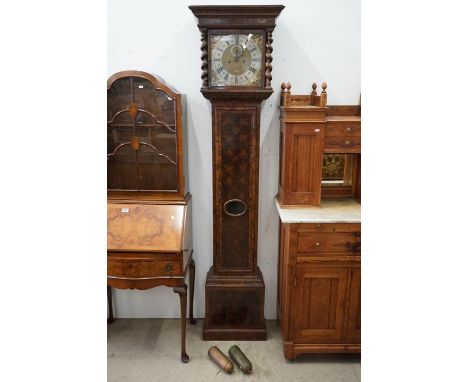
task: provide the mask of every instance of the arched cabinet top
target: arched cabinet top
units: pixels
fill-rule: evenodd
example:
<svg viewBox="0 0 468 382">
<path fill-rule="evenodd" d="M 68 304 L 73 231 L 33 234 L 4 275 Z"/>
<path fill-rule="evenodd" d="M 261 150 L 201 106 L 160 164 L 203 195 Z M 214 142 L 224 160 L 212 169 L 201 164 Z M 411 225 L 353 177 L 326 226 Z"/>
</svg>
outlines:
<svg viewBox="0 0 468 382">
<path fill-rule="evenodd" d="M 151 82 L 155 88 L 155 89 L 163 91 L 174 99 L 180 97 L 181 95 L 176 89 L 166 83 L 161 77 L 142 71 L 130 70 L 125 71 L 121 71 L 114 74 L 107 80 L 107 89 L 109 90 L 114 82 L 121 79 L 130 77 L 134 77 L 143 78 Z"/>
</svg>

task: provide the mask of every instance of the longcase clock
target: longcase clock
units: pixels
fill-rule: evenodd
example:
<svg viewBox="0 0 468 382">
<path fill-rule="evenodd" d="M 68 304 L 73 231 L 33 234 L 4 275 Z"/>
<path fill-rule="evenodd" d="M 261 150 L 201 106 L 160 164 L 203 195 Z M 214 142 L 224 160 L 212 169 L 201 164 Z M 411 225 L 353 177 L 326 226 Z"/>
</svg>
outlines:
<svg viewBox="0 0 468 382">
<path fill-rule="evenodd" d="M 201 32 L 202 68 L 202 94 L 212 102 L 213 198 L 213 265 L 208 272 L 205 287 L 205 317 L 203 335 L 204 340 L 266 340 L 266 333 L 264 315 L 264 283 L 262 274 L 257 265 L 258 193 L 259 137 L 261 102 L 274 93 L 271 87 L 272 71 L 272 33 L 275 27 L 275 20 L 285 6 L 279 5 L 255 6 L 210 6 L 189 6 L 198 20 L 198 26 Z"/>
</svg>

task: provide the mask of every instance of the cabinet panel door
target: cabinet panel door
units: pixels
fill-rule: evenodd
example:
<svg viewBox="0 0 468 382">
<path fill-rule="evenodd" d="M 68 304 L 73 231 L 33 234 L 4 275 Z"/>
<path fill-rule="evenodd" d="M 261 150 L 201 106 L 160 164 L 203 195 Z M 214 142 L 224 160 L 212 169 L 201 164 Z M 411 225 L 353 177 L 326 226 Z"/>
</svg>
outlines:
<svg viewBox="0 0 468 382">
<path fill-rule="evenodd" d="M 347 324 L 346 335 L 346 339 L 354 340 L 360 343 L 361 333 L 361 269 L 352 269 L 350 273 L 351 280 L 350 285 L 349 310 Z"/>
<path fill-rule="evenodd" d="M 348 268 L 332 267 L 315 267 L 308 265 L 298 265 L 296 269 L 297 284 L 295 290 L 295 298 L 293 319 L 294 321 L 294 338 L 296 342 L 305 341 L 315 341 L 338 340 L 343 339 L 344 319 L 344 310 L 346 298 L 346 291 Z"/>
<path fill-rule="evenodd" d="M 288 124 L 285 128 L 285 132 L 282 155 L 282 170 L 284 177 L 282 175 L 282 202 L 285 204 L 298 205 L 320 205 L 322 169 L 322 162 L 324 138 L 324 128 L 323 124 L 317 123 L 306 124 L 302 123 Z"/>
</svg>

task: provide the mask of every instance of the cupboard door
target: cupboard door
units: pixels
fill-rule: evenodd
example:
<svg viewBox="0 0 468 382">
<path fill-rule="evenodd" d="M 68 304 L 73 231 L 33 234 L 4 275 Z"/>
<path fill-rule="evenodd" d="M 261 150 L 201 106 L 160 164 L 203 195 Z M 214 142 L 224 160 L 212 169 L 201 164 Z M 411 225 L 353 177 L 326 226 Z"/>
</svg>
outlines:
<svg viewBox="0 0 468 382">
<path fill-rule="evenodd" d="M 293 317 L 294 323 L 294 340 L 297 342 L 319 342 L 329 340 L 339 340 L 343 338 L 344 319 L 344 315 L 347 287 L 347 281 L 348 269 L 337 267 L 315 267 L 308 265 L 298 265 L 296 269 L 296 281 L 294 311 Z"/>
<path fill-rule="evenodd" d="M 350 272 L 350 288 L 349 307 L 347 324 L 346 335 L 346 339 L 352 340 L 360 342 L 361 334 L 361 269 L 352 269 Z"/>
<path fill-rule="evenodd" d="M 285 175 L 281 177 L 281 199 L 283 204 L 288 205 L 320 205 L 322 169 L 322 162 L 324 138 L 324 128 L 323 124 L 317 123 L 306 124 L 300 123 L 289 124 L 285 127 L 284 148 L 282 160 L 282 171 Z"/>
</svg>

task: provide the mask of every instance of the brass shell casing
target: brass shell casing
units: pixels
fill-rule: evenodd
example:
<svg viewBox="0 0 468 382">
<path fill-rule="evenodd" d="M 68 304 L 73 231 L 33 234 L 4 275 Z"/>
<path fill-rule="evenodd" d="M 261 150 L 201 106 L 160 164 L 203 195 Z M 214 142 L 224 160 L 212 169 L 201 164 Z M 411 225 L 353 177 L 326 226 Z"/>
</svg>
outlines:
<svg viewBox="0 0 468 382">
<path fill-rule="evenodd" d="M 242 372 L 246 374 L 252 374 L 252 365 L 250 361 L 240 349 L 236 344 L 229 349 L 228 353 L 233 362 L 237 365 Z"/>
<path fill-rule="evenodd" d="M 219 366 L 225 373 L 230 374 L 232 373 L 234 369 L 234 365 L 233 364 L 220 349 L 216 346 L 213 346 L 208 349 L 208 354 L 211 360 Z"/>
</svg>

